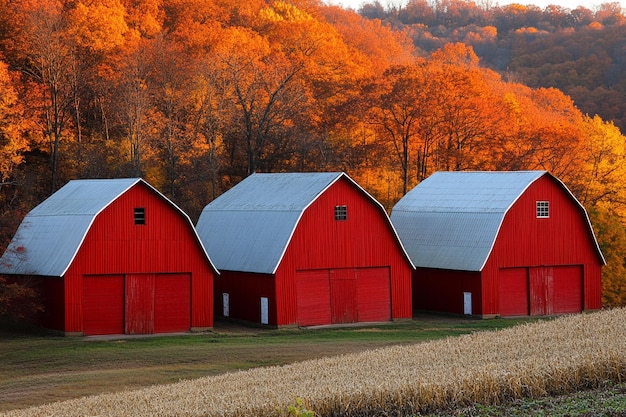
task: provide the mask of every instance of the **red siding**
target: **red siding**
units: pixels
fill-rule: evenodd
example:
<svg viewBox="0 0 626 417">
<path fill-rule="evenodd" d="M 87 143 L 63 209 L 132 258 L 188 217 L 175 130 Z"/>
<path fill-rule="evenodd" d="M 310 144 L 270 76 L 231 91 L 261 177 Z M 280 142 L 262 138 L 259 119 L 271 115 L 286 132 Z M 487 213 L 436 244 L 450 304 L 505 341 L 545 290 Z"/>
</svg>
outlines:
<svg viewBox="0 0 626 417">
<path fill-rule="evenodd" d="M 230 311 L 230 317 L 253 322 L 260 323 L 261 319 L 261 314 L 260 301 L 261 297 L 267 297 L 269 300 L 269 324 L 276 324 L 276 310 L 274 282 L 274 278 L 272 275 L 230 271 L 220 271 L 220 275 L 215 279 L 215 305 L 217 314 L 222 314 L 223 308 L 223 293 L 229 293 Z"/>
<path fill-rule="evenodd" d="M 150 334 L 154 333 L 154 298 L 155 278 L 154 274 L 134 274 L 130 275 L 126 275 L 125 286 L 125 334 Z"/>
<path fill-rule="evenodd" d="M 506 268 L 500 270 L 499 277 L 500 315 L 505 316 L 524 316 L 529 315 L 529 285 L 528 272 L 527 268 Z"/>
<path fill-rule="evenodd" d="M 391 287 L 391 314 L 393 319 L 412 318 L 411 283 L 411 267 L 402 250 L 382 209 L 347 179 L 343 178 L 333 184 L 307 208 L 298 225 L 276 275 L 276 289 L 278 310 L 277 325 L 296 324 L 298 320 L 297 301 L 296 271 L 302 270 L 381 267 L 389 268 Z M 334 219 L 334 207 L 338 205 L 347 205 L 347 220 L 339 221 Z"/>
<path fill-rule="evenodd" d="M 356 271 L 358 286 L 357 285 L 358 321 L 363 322 L 378 322 L 391 320 L 391 300 L 390 277 L 389 268 L 361 268 Z"/>
<path fill-rule="evenodd" d="M 209 328 L 213 326 L 213 283 L 214 271 L 203 252 L 195 234 L 193 227 L 181 213 L 146 185 L 139 182 L 114 201 L 97 216 L 74 260 L 64 277 L 65 283 L 65 332 L 83 332 L 83 275 L 138 274 L 157 274 L 166 273 L 189 274 L 191 278 L 191 329 Z M 137 206 L 145 208 L 146 225 L 134 225 L 134 210 Z"/>
<path fill-rule="evenodd" d="M 481 284 L 481 276 L 479 272 L 446 270 L 441 269 L 423 268 L 417 268 L 414 273 L 413 292 L 413 297 L 415 308 L 419 310 L 448 312 L 456 314 L 464 314 L 464 300 L 463 295 L 466 291 L 472 294 L 472 314 L 477 315 L 482 315 Z"/>
<path fill-rule="evenodd" d="M 343 323 L 352 323 L 357 322 L 357 281 L 353 269 L 338 269 L 330 271 L 330 285 L 331 307 L 331 317 L 332 323 L 338 324 Z"/>
<path fill-rule="evenodd" d="M 582 279 L 584 291 L 581 309 L 600 309 L 601 280 L 600 276 L 602 263 L 584 213 L 558 181 L 548 175 L 544 175 L 530 186 L 511 208 L 505 217 L 490 257 L 483 271 L 483 314 L 488 315 L 502 314 L 499 308 L 499 272 L 501 268 L 530 267 L 530 286 L 531 314 L 539 314 L 543 311 L 547 314 L 554 312 L 556 304 L 572 302 L 578 304 L 578 301 L 557 300 L 555 305 L 550 299 L 553 285 L 547 283 L 550 278 L 545 275 L 547 270 L 536 269 L 534 273 L 532 268 L 549 267 L 553 268 L 571 265 L 582 265 L 583 275 Z M 577 296 L 575 287 L 580 288 L 580 282 L 566 281 L 563 286 L 574 286 L 567 289 L 560 286 L 557 297 Z M 550 218 L 536 218 L 536 201 L 550 201 Z"/>
<path fill-rule="evenodd" d="M 553 314 L 554 287 L 553 286 L 553 267 L 535 267 L 529 269 L 530 307 L 530 315 L 534 316 L 539 315 L 549 315 Z"/>
<path fill-rule="evenodd" d="M 37 319 L 42 326 L 53 330 L 64 331 L 65 315 L 65 303 L 64 280 L 60 278 L 52 277 L 30 276 L 26 280 L 34 280 L 38 293 L 41 298 L 41 303 L 44 307 L 45 311 L 37 315 Z"/>
<path fill-rule="evenodd" d="M 583 274 L 581 266 L 573 265 L 575 266 L 567 266 L 555 267 L 553 270 L 553 292 L 554 296 L 553 305 L 553 311 L 557 314 L 580 312 L 584 308 L 583 297 Z"/>
<path fill-rule="evenodd" d="M 579 312 L 583 310 L 583 297 L 582 266 L 575 265 L 573 266 L 547 266 L 524 268 L 513 268 L 501 269 L 499 274 L 500 292 L 500 315 L 505 316 L 536 315 L 562 314 Z"/>
<path fill-rule="evenodd" d="M 117 334 L 123 334 L 125 329 L 124 324 L 125 305 L 124 298 L 124 275 L 93 275 L 91 276 L 86 276 L 83 283 L 83 307 L 84 325 L 83 334 L 88 335 Z"/>
<path fill-rule="evenodd" d="M 155 294 L 154 311 L 154 332 L 158 333 L 181 332 L 189 330 L 191 325 L 191 279 L 189 274 L 160 274 L 156 276 L 154 294 Z"/>
<path fill-rule="evenodd" d="M 391 297 L 389 268 L 354 268 L 322 270 L 296 271 L 298 325 L 305 326 L 328 324 L 362 322 L 375 322 L 391 320 Z"/>
<path fill-rule="evenodd" d="M 298 271 L 296 274 L 297 309 L 298 319 L 298 324 L 302 326 L 309 326 L 327 324 L 331 323 L 331 310 L 330 289 L 329 270 L 314 270 L 312 271 Z"/>
</svg>

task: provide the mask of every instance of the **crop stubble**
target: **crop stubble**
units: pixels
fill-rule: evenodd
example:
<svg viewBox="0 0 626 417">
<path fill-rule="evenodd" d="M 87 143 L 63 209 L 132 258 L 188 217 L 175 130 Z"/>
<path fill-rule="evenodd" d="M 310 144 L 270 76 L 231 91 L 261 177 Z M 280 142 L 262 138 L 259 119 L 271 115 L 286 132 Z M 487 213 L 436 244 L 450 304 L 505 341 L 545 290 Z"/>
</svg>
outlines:
<svg viewBox="0 0 626 417">
<path fill-rule="evenodd" d="M 302 398 L 306 408 L 321 416 L 407 415 L 478 403 L 494 405 L 512 399 L 558 394 L 597 387 L 609 381 L 623 382 L 626 377 L 626 309 L 613 309 L 594 313 L 568 316 L 551 321 L 528 324 L 493 332 L 483 332 L 413 345 L 391 347 L 358 353 L 307 361 L 289 365 L 248 370 L 119 393 L 93 396 L 5 413 L 6 417 L 39 416 L 273 416 L 286 415 L 288 406 Z"/>
</svg>

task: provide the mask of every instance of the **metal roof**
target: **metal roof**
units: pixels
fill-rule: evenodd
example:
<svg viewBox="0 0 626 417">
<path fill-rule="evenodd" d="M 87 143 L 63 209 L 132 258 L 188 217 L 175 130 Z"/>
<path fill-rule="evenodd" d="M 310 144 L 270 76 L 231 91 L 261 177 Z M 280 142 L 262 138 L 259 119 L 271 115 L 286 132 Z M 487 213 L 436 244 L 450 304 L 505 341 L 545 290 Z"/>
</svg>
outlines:
<svg viewBox="0 0 626 417">
<path fill-rule="evenodd" d="M 306 173 L 256 173 L 246 178 L 230 190 L 220 196 L 206 207 L 212 210 L 250 210 L 257 211 L 261 210 L 274 211 L 301 211 L 313 201 L 329 186 L 345 174 L 338 172 L 322 173 L 308 172 Z"/>
<path fill-rule="evenodd" d="M 411 259 L 416 266 L 421 267 L 474 271 L 481 271 L 490 254 L 506 212 L 532 183 L 548 172 L 545 171 L 516 171 L 512 172 L 437 172 L 423 181 L 403 197 L 394 207 L 390 217 Z"/>
<path fill-rule="evenodd" d="M 219 270 L 224 270 L 264 273 L 274 273 L 280 262 L 302 213 L 319 195 L 344 174 L 340 173 L 254 173 L 210 203 L 203 209 L 196 226 L 199 235 Z"/>
<path fill-rule="evenodd" d="M 459 172 L 437 172 L 424 180 L 402 198 L 393 209 L 403 210 L 437 212 L 505 212 L 535 180 L 547 173 L 546 171 L 504 171 L 500 172 L 478 171 L 461 171 Z"/>
<path fill-rule="evenodd" d="M 95 218 L 99 213 L 134 185 L 140 182 L 146 185 L 187 218 L 191 228 L 195 230 L 191 221 L 182 210 L 142 179 L 138 178 L 126 178 L 122 179 L 109 179 L 75 180 L 71 181 L 29 212 L 20 225 L 15 235 L 0 260 L 0 273 L 26 275 L 63 276 L 71 264 Z M 212 263 L 203 247 L 206 258 Z M 202 246 L 199 237 L 198 242 Z"/>
<path fill-rule="evenodd" d="M 248 177 L 205 207 L 196 226 L 199 235 L 218 269 L 223 270 L 274 274 L 280 263 L 302 214 L 323 192 L 340 178 L 345 177 L 377 205 L 386 217 L 383 206 L 344 173 L 332 173 L 256 173 Z M 389 220 L 389 225 L 392 231 L 393 227 Z M 398 245 L 402 246 L 398 237 Z"/>
</svg>

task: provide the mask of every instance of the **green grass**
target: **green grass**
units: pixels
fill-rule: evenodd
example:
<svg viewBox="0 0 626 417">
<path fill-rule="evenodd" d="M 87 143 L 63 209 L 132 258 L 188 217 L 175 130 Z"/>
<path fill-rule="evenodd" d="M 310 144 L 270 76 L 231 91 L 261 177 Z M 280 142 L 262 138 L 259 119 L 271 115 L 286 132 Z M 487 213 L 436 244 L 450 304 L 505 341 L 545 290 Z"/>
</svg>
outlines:
<svg viewBox="0 0 626 417">
<path fill-rule="evenodd" d="M 105 338 L 93 337 L 64 337 L 7 323 L 0 324 L 0 411 L 4 411 L 93 394 L 136 388 L 263 366 L 280 365 L 299 361 L 367 350 L 391 345 L 415 343 L 474 332 L 510 327 L 530 319 L 513 320 L 509 319 L 479 320 L 470 318 L 428 315 L 421 315 L 412 320 L 365 326 L 304 329 L 262 329 L 217 322 L 212 332 L 169 336 Z"/>
<path fill-rule="evenodd" d="M 528 399 L 516 400 L 500 406 L 489 406 L 477 405 L 459 410 L 449 410 L 427 416 L 430 417 L 524 417 L 528 416 L 541 417 L 622 417 L 626 416 L 626 384 L 608 384 L 604 387 L 595 390 L 583 391 L 565 395 L 535 399 Z"/>
</svg>

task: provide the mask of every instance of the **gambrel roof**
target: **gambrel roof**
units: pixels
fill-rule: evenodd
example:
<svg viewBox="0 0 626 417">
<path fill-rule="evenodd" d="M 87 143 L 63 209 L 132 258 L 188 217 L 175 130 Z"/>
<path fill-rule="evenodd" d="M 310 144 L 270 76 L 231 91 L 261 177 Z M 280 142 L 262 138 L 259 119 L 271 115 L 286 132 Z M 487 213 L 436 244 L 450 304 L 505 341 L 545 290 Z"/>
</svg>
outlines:
<svg viewBox="0 0 626 417">
<path fill-rule="evenodd" d="M 481 271 L 488 259 L 506 213 L 530 185 L 544 175 L 552 175 L 545 171 L 513 171 L 509 172 L 436 172 L 406 194 L 393 208 L 390 216 L 403 244 L 415 266 L 433 268 L 473 271 Z M 591 234 L 593 236 L 590 222 L 584 209 L 563 183 L 553 177 L 578 205 L 584 214 Z M 594 235 L 595 244 L 600 257 L 603 258 Z"/>
<path fill-rule="evenodd" d="M 269 174 L 255 173 L 248 177 L 205 207 L 196 226 L 199 235 L 219 270 L 224 270 L 272 274 L 276 272 L 302 214 L 324 191 L 341 178 L 346 178 L 368 198 L 378 206 L 384 216 L 388 219 L 383 207 L 348 176 L 344 173 L 275 173 Z M 390 229 L 394 232 L 392 223 L 388 220 Z"/>
<path fill-rule="evenodd" d="M 0 259 L 0 273 L 24 275 L 63 276 L 71 264 L 97 215 L 123 194 L 137 183 L 143 183 L 184 216 L 195 234 L 193 224 L 187 215 L 168 199 L 141 178 L 125 178 L 123 179 L 107 179 L 75 180 L 71 181 L 29 212 L 22 222 L 4 254 Z M 211 262 L 199 238 L 198 242 L 207 258 Z"/>
</svg>

